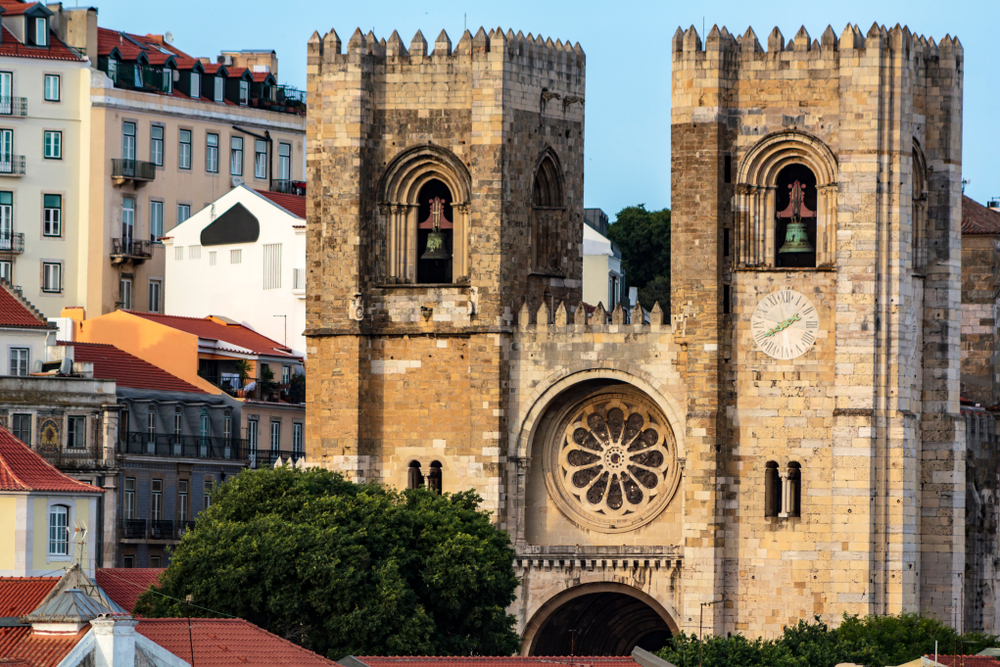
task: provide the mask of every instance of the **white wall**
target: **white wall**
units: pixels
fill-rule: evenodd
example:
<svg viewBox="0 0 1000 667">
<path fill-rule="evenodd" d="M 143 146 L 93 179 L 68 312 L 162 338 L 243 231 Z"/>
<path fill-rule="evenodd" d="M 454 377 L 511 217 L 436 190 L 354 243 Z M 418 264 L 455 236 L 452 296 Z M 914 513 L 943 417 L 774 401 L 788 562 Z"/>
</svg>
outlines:
<svg viewBox="0 0 1000 667">
<path fill-rule="evenodd" d="M 26 348 L 30 349 L 28 371 L 33 373 L 36 360 L 47 361 L 46 348 L 48 344 L 55 345 L 57 331 L 52 331 L 10 328 L 0 328 L 0 375 L 10 375 L 10 348 Z"/>
<path fill-rule="evenodd" d="M 236 188 L 170 231 L 170 238 L 165 240 L 165 314 L 191 317 L 224 316 L 248 326 L 258 332 L 290 347 L 298 354 L 305 356 L 305 289 L 293 290 L 294 269 L 299 269 L 304 281 L 305 257 L 305 221 L 292 215 L 252 190 L 242 186 Z M 242 203 L 260 222 L 260 236 L 255 243 L 201 247 L 201 231 L 237 202 Z M 263 247 L 267 244 L 281 244 L 280 289 L 264 289 Z M 240 264 L 231 263 L 232 250 L 242 251 Z M 191 258 L 191 246 L 200 246 L 200 258 Z M 183 259 L 177 259 L 177 249 L 182 249 Z M 215 264 L 211 266 L 211 255 L 215 252 Z"/>
<path fill-rule="evenodd" d="M 584 302 L 595 307 L 600 302 L 607 310 L 610 306 L 609 280 L 612 274 L 618 277 L 622 283 L 621 261 L 614 256 L 611 241 L 589 226 L 584 225 L 583 259 L 583 282 L 582 295 Z M 619 297 L 625 296 L 625 286 L 621 283 Z"/>
</svg>

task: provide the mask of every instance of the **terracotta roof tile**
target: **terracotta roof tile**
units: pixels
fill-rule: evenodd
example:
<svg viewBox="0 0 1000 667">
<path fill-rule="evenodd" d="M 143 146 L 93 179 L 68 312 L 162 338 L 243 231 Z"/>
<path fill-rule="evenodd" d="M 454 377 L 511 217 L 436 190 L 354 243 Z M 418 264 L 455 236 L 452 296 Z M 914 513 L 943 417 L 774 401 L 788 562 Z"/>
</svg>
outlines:
<svg viewBox="0 0 1000 667">
<path fill-rule="evenodd" d="M 74 360 L 80 362 L 89 362 L 94 364 L 93 377 L 101 379 L 114 379 L 118 386 L 140 389 L 145 389 L 199 393 L 205 393 L 203 390 L 152 364 L 109 344 L 58 341 L 59 345 L 74 347 Z"/>
<path fill-rule="evenodd" d="M 60 577 L 0 577 L 0 618 L 16 618 L 28 614 L 38 607 L 42 600 L 55 586 L 59 581 Z"/>
<path fill-rule="evenodd" d="M 0 627 L 0 656 L 7 658 L 17 659 L 36 667 L 54 667 L 59 664 L 74 647 L 91 629 L 89 624 L 74 635 L 35 635 L 30 626 L 14 627 Z"/>
<path fill-rule="evenodd" d="M 937 663 L 951 667 L 1000 667 L 1000 660 L 994 657 L 990 656 L 960 655 L 939 655 L 937 657 Z M 927 655 L 927 657 L 933 660 L 934 655 Z"/>
<path fill-rule="evenodd" d="M 54 60 L 83 61 L 82 57 L 59 40 L 54 33 L 50 32 L 48 47 L 25 46 L 6 28 L 2 28 L 2 37 L 0 37 L 0 56 L 32 58 Z M 4 15 L 10 15 L 5 9 Z M 4 0 L 0 0 L 1 5 Z"/>
<path fill-rule="evenodd" d="M 218 341 L 249 350 L 255 354 L 292 358 L 299 358 L 291 353 L 291 349 L 240 324 L 225 325 L 207 318 L 185 317 L 135 311 L 125 311 L 132 314 L 197 336 L 202 339 Z"/>
<path fill-rule="evenodd" d="M 163 572 L 165 568 L 98 568 L 95 572 L 95 581 L 99 587 L 105 591 L 112 601 L 131 613 L 139 596 L 152 585 L 158 582 L 159 575 Z"/>
<path fill-rule="evenodd" d="M 25 300 L 17 295 L 4 283 L 0 282 L 0 327 L 37 328 L 46 329 L 50 327 L 47 320 Z"/>
<path fill-rule="evenodd" d="M 0 6 L 3 10 L 3 15 L 8 16 L 19 15 L 38 4 L 37 2 L 24 2 L 21 0 L 0 0 Z"/>
<path fill-rule="evenodd" d="M 103 493 L 103 490 L 76 480 L 61 472 L 5 429 L 0 428 L 0 491 L 49 491 L 87 493 Z"/>
<path fill-rule="evenodd" d="M 988 208 L 963 195 L 962 202 L 962 235 L 1000 235 L 1000 212 Z"/>
<path fill-rule="evenodd" d="M 290 213 L 304 220 L 306 217 L 306 202 L 304 196 L 279 193 L 263 190 L 256 190 L 256 192 L 286 210 Z"/>
<path fill-rule="evenodd" d="M 498 657 L 480 656 L 470 657 L 456 656 L 452 657 L 434 656 L 353 656 L 370 667 L 554 667 L 559 664 L 568 667 L 637 667 L 637 663 L 628 656 L 530 656 Z"/>
<path fill-rule="evenodd" d="M 217 667 L 269 667 L 280 664 L 292 664 L 303 667 L 330 667 L 338 664 L 268 632 L 242 619 L 192 619 L 191 637 L 189 641 L 188 619 L 184 618 L 166 619 L 141 619 L 136 629 L 143 635 L 189 663 Z M 194 647 L 194 660 L 192 661 L 191 642 Z"/>
</svg>

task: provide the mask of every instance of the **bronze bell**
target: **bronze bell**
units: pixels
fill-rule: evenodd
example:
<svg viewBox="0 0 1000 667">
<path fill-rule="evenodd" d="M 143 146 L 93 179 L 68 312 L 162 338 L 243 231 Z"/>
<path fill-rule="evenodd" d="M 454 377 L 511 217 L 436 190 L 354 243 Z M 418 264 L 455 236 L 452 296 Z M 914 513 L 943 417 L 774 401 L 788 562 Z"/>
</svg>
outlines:
<svg viewBox="0 0 1000 667">
<path fill-rule="evenodd" d="M 784 242 L 782 246 L 778 251 L 779 254 L 810 253 L 814 252 L 814 249 L 809 241 L 805 223 L 798 219 L 789 223 L 786 229 Z"/>
<path fill-rule="evenodd" d="M 419 259 L 424 260 L 446 260 L 450 258 L 450 254 L 446 246 L 445 234 L 439 230 L 435 230 L 428 233 L 426 249 Z"/>
</svg>

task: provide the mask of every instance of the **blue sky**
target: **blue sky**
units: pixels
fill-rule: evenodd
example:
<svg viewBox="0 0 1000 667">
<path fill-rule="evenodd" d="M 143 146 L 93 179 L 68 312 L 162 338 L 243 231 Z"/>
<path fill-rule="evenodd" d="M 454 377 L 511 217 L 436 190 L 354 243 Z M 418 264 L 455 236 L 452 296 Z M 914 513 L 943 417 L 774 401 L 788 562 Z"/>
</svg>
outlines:
<svg viewBox="0 0 1000 667">
<path fill-rule="evenodd" d="M 910 31 L 940 40 L 945 34 L 958 35 L 965 49 L 964 177 L 971 180 L 965 192 L 981 202 L 1000 195 L 1000 5 L 1000 0 L 842 0 L 833 2 L 705 0 L 701 2 L 635 2 L 628 0 L 575 2 L 516 0 L 492 3 L 459 2 L 452 0 L 374 0 L 366 2 L 299 0 L 174 0 L 164 3 L 141 0 L 97 0 L 100 26 L 144 34 L 173 32 L 176 46 L 192 55 L 214 57 L 223 49 L 272 48 L 278 52 L 281 82 L 305 88 L 305 43 L 315 29 L 322 34 L 334 27 L 345 43 L 357 26 L 386 38 L 396 29 L 406 44 L 419 28 L 430 43 L 443 27 L 456 44 L 466 23 L 473 33 L 481 24 L 580 43 L 587 55 L 585 206 L 603 208 L 612 218 L 622 207 L 643 202 L 652 209 L 670 206 L 670 39 L 678 26 L 712 27 L 716 23 L 739 35 L 751 25 L 762 41 L 776 25 L 789 40 L 802 24 L 817 39 L 829 23 L 838 35 L 848 22 L 857 23 L 865 33 L 873 22 L 909 25 Z"/>
</svg>

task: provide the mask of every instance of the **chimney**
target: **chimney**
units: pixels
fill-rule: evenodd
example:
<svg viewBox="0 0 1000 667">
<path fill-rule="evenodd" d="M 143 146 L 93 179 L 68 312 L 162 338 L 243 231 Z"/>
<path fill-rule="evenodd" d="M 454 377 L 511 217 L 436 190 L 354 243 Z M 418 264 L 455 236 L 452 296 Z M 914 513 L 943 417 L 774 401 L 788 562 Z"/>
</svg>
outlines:
<svg viewBox="0 0 1000 667">
<path fill-rule="evenodd" d="M 97 66 L 97 10 L 93 8 L 62 8 L 56 9 L 57 5 L 50 5 L 49 8 L 57 12 L 58 20 L 53 21 L 53 27 L 59 39 L 71 47 L 86 55 L 90 61 L 92 68 Z"/>
<path fill-rule="evenodd" d="M 135 656 L 136 636 L 135 628 L 138 622 L 128 615 L 103 614 L 90 621 L 95 636 L 94 667 L 111 667 L 135 664 Z"/>
</svg>

